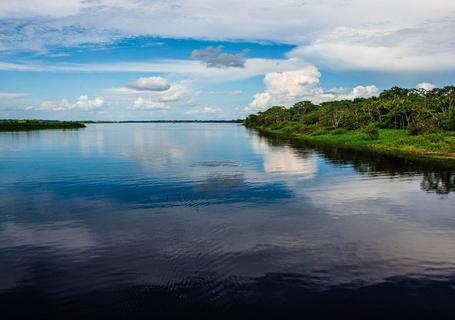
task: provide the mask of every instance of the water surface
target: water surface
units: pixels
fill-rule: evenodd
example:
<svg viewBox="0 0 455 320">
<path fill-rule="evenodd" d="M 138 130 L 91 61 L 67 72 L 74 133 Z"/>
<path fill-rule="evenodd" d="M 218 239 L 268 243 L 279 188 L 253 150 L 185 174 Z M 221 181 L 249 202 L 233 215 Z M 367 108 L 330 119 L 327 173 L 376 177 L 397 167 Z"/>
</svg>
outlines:
<svg viewBox="0 0 455 320">
<path fill-rule="evenodd" d="M 287 316 L 333 313 L 382 315 L 388 314 L 447 316 L 455 313 L 455 171 L 441 165 L 313 146 L 261 136 L 237 124 L 96 124 L 80 130 L 0 133 L 0 311 L 9 317 L 31 315 L 35 318 L 98 316 L 116 317 L 163 316 L 198 314 L 250 315 Z"/>
</svg>

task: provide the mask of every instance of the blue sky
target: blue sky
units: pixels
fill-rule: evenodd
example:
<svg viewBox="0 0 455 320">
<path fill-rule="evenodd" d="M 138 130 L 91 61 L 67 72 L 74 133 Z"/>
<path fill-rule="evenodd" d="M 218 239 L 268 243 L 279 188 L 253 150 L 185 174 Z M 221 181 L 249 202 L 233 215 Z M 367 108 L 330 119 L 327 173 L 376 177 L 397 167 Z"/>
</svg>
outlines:
<svg viewBox="0 0 455 320">
<path fill-rule="evenodd" d="M 452 85 L 455 74 L 455 45 L 453 41 L 455 4 L 447 0 L 423 1 L 419 0 L 379 1 L 344 0 L 308 1 L 284 0 L 279 3 L 275 1 L 226 1 L 222 3 L 198 0 L 147 1 L 143 0 L 69 0 L 65 1 L 25 0 L 0 4 L 0 118 L 13 118 L 124 120 L 177 119 L 232 119 L 263 110 L 272 105 L 290 105 L 303 99 L 318 102 L 376 95 L 382 90 L 396 85 L 407 87 L 426 87 Z"/>
</svg>

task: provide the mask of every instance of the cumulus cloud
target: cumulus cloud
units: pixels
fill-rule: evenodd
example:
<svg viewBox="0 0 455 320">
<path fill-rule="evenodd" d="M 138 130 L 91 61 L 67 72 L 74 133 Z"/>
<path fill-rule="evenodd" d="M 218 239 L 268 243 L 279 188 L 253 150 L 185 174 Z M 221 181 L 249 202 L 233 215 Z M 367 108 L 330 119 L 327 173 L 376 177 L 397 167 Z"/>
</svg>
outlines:
<svg viewBox="0 0 455 320">
<path fill-rule="evenodd" d="M 304 94 L 307 87 L 318 83 L 321 75 L 317 68 L 313 66 L 307 68 L 302 70 L 283 72 L 277 72 L 269 73 L 265 75 L 264 82 L 267 88 L 268 92 L 274 95 L 286 95 L 292 98 Z"/>
<path fill-rule="evenodd" d="M 233 54 L 222 52 L 223 46 L 212 47 L 210 46 L 203 49 L 197 49 L 192 51 L 191 57 L 192 59 L 201 61 L 205 63 L 207 67 L 212 68 L 244 68 L 246 60 L 247 59 L 243 56 L 249 51 L 244 49 L 241 53 Z"/>
<path fill-rule="evenodd" d="M 137 79 L 133 82 L 127 85 L 126 88 L 133 90 L 140 91 L 165 91 L 169 89 L 170 88 L 170 84 L 168 80 L 164 78 L 160 77 L 142 77 Z"/>
<path fill-rule="evenodd" d="M 318 85 L 321 75 L 316 67 L 311 66 L 301 70 L 284 72 L 276 72 L 265 74 L 264 83 L 266 87 L 265 91 L 255 94 L 253 99 L 247 107 L 245 111 L 258 111 L 263 110 L 274 105 L 280 105 L 289 106 L 298 101 L 307 100 L 317 103 L 328 101 L 348 99 L 353 99 L 363 97 L 370 97 L 378 94 L 378 90 L 376 86 L 372 85 L 368 86 L 358 86 L 352 89 L 338 88 L 334 88 L 329 90 L 325 90 Z"/>
<path fill-rule="evenodd" d="M 137 79 L 133 82 L 123 87 L 115 88 L 109 88 L 105 90 L 105 94 L 112 95 L 135 96 L 130 109 L 135 110 L 155 110 L 164 111 L 169 109 L 171 105 L 193 105 L 197 99 L 198 93 L 191 90 L 183 83 L 179 83 L 171 84 L 167 79 L 160 77 L 142 77 Z"/>
<path fill-rule="evenodd" d="M 430 91 L 436 88 L 437 87 L 433 84 L 425 82 L 421 82 L 423 83 L 419 83 L 416 87 L 418 89 L 422 89 L 426 91 Z"/>
<path fill-rule="evenodd" d="M 320 99 L 321 102 L 325 101 L 344 100 L 352 100 L 358 98 L 366 98 L 378 95 L 379 92 L 377 87 L 374 85 L 367 86 L 357 86 L 352 89 L 340 88 L 336 88 L 325 91 L 321 94 Z"/>
<path fill-rule="evenodd" d="M 91 100 L 85 95 L 81 95 L 76 101 L 72 102 L 66 99 L 63 99 L 59 101 L 51 100 L 43 101 L 39 106 L 35 107 L 36 106 L 31 106 L 26 109 L 30 110 L 36 109 L 39 110 L 61 111 L 70 110 L 84 110 L 82 111 L 99 110 L 105 107 L 104 97 L 99 96 Z"/>
<path fill-rule="evenodd" d="M 315 90 L 317 90 L 314 85 L 318 83 L 321 75 L 317 68 L 313 66 L 311 66 L 304 69 L 293 71 L 267 73 L 264 78 L 264 83 L 267 89 L 263 92 L 255 95 L 253 100 L 247 109 L 254 110 L 260 110 L 272 105 L 287 105 L 295 101 L 300 97 L 314 95 Z"/>
</svg>

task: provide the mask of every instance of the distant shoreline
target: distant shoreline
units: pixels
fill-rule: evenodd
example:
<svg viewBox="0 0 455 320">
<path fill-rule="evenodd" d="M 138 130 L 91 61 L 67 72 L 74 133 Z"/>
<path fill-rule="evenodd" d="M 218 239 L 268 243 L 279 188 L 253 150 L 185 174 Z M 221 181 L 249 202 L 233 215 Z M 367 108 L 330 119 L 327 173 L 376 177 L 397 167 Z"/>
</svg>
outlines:
<svg viewBox="0 0 455 320">
<path fill-rule="evenodd" d="M 108 123 L 243 123 L 244 120 L 238 119 L 236 120 L 137 120 L 139 121 L 134 120 L 114 121 L 95 121 L 91 120 L 81 121 L 79 122 L 87 124 Z"/>
<path fill-rule="evenodd" d="M 70 129 L 78 129 L 87 127 L 82 122 L 74 121 L 68 121 L 46 120 L 18 120 L 9 119 L 5 120 L 0 120 L 0 132 L 6 132 L 25 131 L 38 130 L 61 129 L 67 130 Z"/>
<path fill-rule="evenodd" d="M 35 130 L 64 129 L 76 129 L 85 128 L 87 124 L 111 124 L 134 123 L 243 123 L 243 120 L 237 119 L 239 120 L 151 120 L 137 121 L 133 120 L 117 121 L 93 121 L 93 120 L 77 121 L 44 120 L 29 119 L 0 119 L 0 132 L 28 131 Z"/>
</svg>

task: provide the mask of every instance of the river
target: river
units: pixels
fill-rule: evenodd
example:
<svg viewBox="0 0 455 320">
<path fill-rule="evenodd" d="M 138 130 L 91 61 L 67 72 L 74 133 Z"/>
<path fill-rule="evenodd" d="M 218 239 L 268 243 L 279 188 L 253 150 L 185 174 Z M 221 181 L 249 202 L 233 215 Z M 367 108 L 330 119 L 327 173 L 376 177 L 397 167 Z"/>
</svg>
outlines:
<svg viewBox="0 0 455 320">
<path fill-rule="evenodd" d="M 61 318 L 92 316 L 119 317 L 166 316 L 196 314 L 253 315 L 291 317 L 297 314 L 404 315 L 447 315 L 455 312 L 455 169 L 435 163 L 421 163 L 404 159 L 316 146 L 263 136 L 238 124 L 92 124 L 81 130 L 49 130 L 0 134 L 0 309 L 6 317 Z"/>
</svg>

